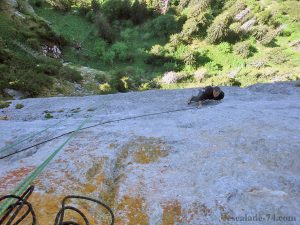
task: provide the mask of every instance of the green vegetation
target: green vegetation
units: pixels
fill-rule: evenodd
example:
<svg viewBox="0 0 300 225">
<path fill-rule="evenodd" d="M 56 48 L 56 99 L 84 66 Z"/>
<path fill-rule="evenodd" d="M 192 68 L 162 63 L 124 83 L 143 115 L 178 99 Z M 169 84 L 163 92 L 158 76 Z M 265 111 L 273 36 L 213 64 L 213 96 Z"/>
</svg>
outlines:
<svg viewBox="0 0 300 225">
<path fill-rule="evenodd" d="M 16 104 L 15 108 L 17 109 L 21 109 L 25 106 L 22 104 Z"/>
<path fill-rule="evenodd" d="M 64 94 L 73 94 L 71 83 L 77 83 L 93 93 L 105 94 L 135 90 L 147 90 L 155 88 L 178 88 L 205 85 L 230 85 L 245 86 L 260 82 L 295 80 L 299 79 L 300 69 L 300 2 L 293 0 L 282 1 L 268 0 L 264 1 L 244 0 L 230 1 L 216 0 L 170 0 L 167 11 L 163 13 L 158 0 L 94 0 L 90 1 L 82 0 L 75 1 L 65 0 L 31 0 L 30 3 L 34 8 L 36 15 L 26 11 L 24 20 L 4 14 L 0 16 L 1 37 L 0 42 L 0 95 L 4 95 L 3 89 L 7 87 L 23 91 L 28 96 Z M 92 76 L 81 73 L 82 66 L 102 71 Z M 42 54 L 46 46 L 57 46 L 62 54 L 47 50 L 47 57 Z M 68 66 L 62 64 L 61 61 L 68 62 Z"/>
<path fill-rule="evenodd" d="M 53 118 L 53 115 L 51 113 L 47 112 L 48 113 L 45 113 L 44 117 L 45 119 L 49 119 Z"/>
<path fill-rule="evenodd" d="M 0 109 L 6 108 L 10 106 L 11 102 L 5 101 L 0 100 Z"/>
</svg>

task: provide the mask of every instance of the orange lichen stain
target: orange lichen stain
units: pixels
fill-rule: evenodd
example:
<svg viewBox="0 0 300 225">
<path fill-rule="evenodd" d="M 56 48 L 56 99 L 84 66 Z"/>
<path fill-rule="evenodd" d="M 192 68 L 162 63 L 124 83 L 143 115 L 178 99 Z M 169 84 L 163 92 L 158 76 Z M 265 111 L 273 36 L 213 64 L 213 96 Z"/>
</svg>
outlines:
<svg viewBox="0 0 300 225">
<path fill-rule="evenodd" d="M 99 158 L 96 162 L 94 159 L 92 163 L 92 167 L 90 167 L 86 173 L 86 176 L 87 180 L 92 180 L 98 175 L 103 173 L 103 168 L 104 164 L 107 159 L 108 158 L 102 157 L 104 158 Z"/>
<path fill-rule="evenodd" d="M 119 156 L 123 156 L 128 157 L 128 155 L 132 155 L 133 157 L 134 162 L 136 162 L 140 164 L 146 164 L 156 162 L 159 158 L 168 156 L 168 151 L 169 149 L 162 140 L 157 138 L 152 138 L 140 137 L 136 139 L 131 141 L 124 146 L 122 150 L 122 154 Z"/>
<path fill-rule="evenodd" d="M 51 194 L 44 193 L 44 194 L 34 192 L 30 197 L 28 200 L 31 203 L 36 215 L 37 223 L 37 225 L 53 225 L 55 218 L 61 207 L 61 201 L 63 200 L 64 196 L 59 196 Z M 80 224 L 85 224 L 83 219 L 76 213 L 70 212 L 72 211 L 67 210 L 65 213 L 64 221 L 75 221 Z M 83 206 L 79 203 L 74 201 L 74 203 L 72 202 L 76 208 L 80 209 L 85 215 L 88 219 L 91 225 L 97 225 L 97 224 L 94 218 L 90 214 L 88 210 Z M 22 224 L 31 224 L 32 218 L 31 220 L 31 216 L 27 216 Z M 69 206 L 68 202 L 67 203 Z"/>
<path fill-rule="evenodd" d="M 97 188 L 97 186 L 90 184 L 86 184 L 85 183 L 83 192 L 86 193 L 90 193 L 94 192 Z"/>
<path fill-rule="evenodd" d="M 116 216 L 116 225 L 125 225 L 123 224 L 131 225 L 135 225 L 139 224 L 142 225 L 146 225 L 150 224 L 149 221 L 149 217 L 146 211 L 146 207 L 145 200 L 142 198 L 126 196 L 124 196 L 117 206 L 117 210 L 120 214 Z"/>
<path fill-rule="evenodd" d="M 163 212 L 162 225 L 173 225 L 176 223 L 181 223 L 182 221 L 182 211 L 181 204 L 177 201 L 171 201 L 173 202 L 169 202 L 164 205 L 163 206 Z"/>
<path fill-rule="evenodd" d="M 95 179 L 96 181 L 97 186 L 98 185 L 99 185 L 103 183 L 105 179 L 105 175 L 103 174 L 98 175 Z"/>
<path fill-rule="evenodd" d="M 0 179 L 0 189 L 4 189 L 11 185 L 15 185 L 24 179 L 29 173 L 33 171 L 35 167 L 30 166 L 32 167 L 22 167 L 11 171 L 5 176 L 1 178 Z"/>
<path fill-rule="evenodd" d="M 151 149 L 143 149 L 143 148 L 134 153 L 134 161 L 141 164 L 146 164 L 151 163 L 156 161 L 161 157 L 165 157 L 169 154 L 165 151 L 161 151 L 159 148 L 155 148 L 155 147 Z"/>
</svg>

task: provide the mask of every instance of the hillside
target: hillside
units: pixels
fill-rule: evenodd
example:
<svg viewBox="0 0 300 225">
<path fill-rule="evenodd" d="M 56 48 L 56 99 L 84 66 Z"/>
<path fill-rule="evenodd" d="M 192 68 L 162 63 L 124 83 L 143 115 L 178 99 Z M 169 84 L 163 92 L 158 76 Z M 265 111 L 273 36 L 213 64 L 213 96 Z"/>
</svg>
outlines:
<svg viewBox="0 0 300 225">
<path fill-rule="evenodd" d="M 198 110 L 193 104 L 192 109 L 112 122 L 80 131 L 54 159 L 34 182 L 36 189 L 30 200 L 36 211 L 39 225 L 52 225 L 62 197 L 69 194 L 78 194 L 100 199 L 109 204 L 116 216 L 116 225 L 156 224 L 168 225 L 183 224 L 240 224 L 229 218 L 260 215 L 265 219 L 265 224 L 299 224 L 300 210 L 299 143 L 300 88 L 295 86 L 295 82 L 255 85 L 244 89 L 237 87 L 224 87 L 225 99 L 219 104 L 209 103 Z M 0 147 L 11 144 L 51 125 L 57 125 L 11 149 L 1 153 L 0 157 L 75 129 L 87 117 L 92 116 L 91 121 L 85 126 L 141 115 L 187 108 L 186 101 L 190 95 L 197 93 L 196 89 L 182 89 L 180 90 L 157 90 L 100 96 L 36 98 L 13 101 L 10 107 L 2 110 L 0 116 L 10 120 L 0 121 Z M 10 193 L 22 179 L 47 158 L 69 136 L 65 136 L 12 156 L 0 160 L 0 195 Z M 100 224 L 99 217 L 106 218 L 97 208 L 88 209 L 86 204 L 79 202 L 80 207 L 93 214 L 97 222 L 92 224 Z M 273 216 L 284 218 L 289 223 L 273 222 Z M 243 224 L 262 224 L 259 220 Z M 17 104 L 25 105 L 22 109 L 15 109 Z"/>
<path fill-rule="evenodd" d="M 161 1 L 155 0 L 136 1 L 102 0 L 85 1 L 51 0 L 42 1 L 38 0 L 2 0 L 0 4 L 0 80 L 0 94 L 3 100 L 9 98 L 7 88 L 21 91 L 25 97 L 71 95 L 103 94 L 139 90 L 179 88 L 209 85 L 249 86 L 256 83 L 295 80 L 299 79 L 300 54 L 299 50 L 300 30 L 299 20 L 300 10 L 299 1 L 281 1 L 267 0 L 261 1 L 245 0 L 233 1 L 211 0 L 196 1 L 190 0 L 175 0 L 163 1 L 168 5 L 162 5 Z"/>
</svg>

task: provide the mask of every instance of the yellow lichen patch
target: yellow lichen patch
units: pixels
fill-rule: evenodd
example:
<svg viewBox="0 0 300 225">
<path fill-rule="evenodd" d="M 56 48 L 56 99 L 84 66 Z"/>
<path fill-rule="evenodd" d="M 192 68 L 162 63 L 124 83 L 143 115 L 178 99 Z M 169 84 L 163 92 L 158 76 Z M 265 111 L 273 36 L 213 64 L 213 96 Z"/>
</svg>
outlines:
<svg viewBox="0 0 300 225">
<path fill-rule="evenodd" d="M 94 185 L 90 184 L 86 184 L 85 183 L 83 192 L 86 193 L 91 193 L 93 192 L 98 188 Z"/>
<path fill-rule="evenodd" d="M 92 160 L 94 161 L 91 163 L 93 163 L 91 168 L 89 168 L 86 174 L 86 175 L 87 180 L 92 180 L 100 174 L 104 173 L 103 172 L 104 164 L 107 159 L 107 157 L 103 157 L 96 160 Z"/>
<path fill-rule="evenodd" d="M 34 167 L 30 166 L 32 167 L 23 167 L 13 170 L 7 174 L 7 175 L 2 178 L 0 178 L 0 189 L 4 189 L 5 190 L 10 186 L 14 186 L 22 180 L 31 172 L 34 170 Z"/>
<path fill-rule="evenodd" d="M 148 225 L 149 223 L 149 217 L 146 211 L 146 205 L 144 200 L 145 199 L 136 197 L 124 196 L 118 204 L 117 207 L 118 213 L 116 217 L 116 225 L 125 225 L 123 224 L 132 225 L 138 225 L 136 224 L 144 225 Z"/>
<path fill-rule="evenodd" d="M 173 225 L 177 222 L 178 223 L 182 222 L 182 217 L 181 219 L 182 214 L 182 210 L 181 205 L 178 201 L 171 201 L 173 202 L 169 202 L 164 205 L 163 206 L 163 212 L 162 225 Z"/>
<path fill-rule="evenodd" d="M 169 154 L 165 151 L 161 151 L 159 148 L 148 149 L 148 150 L 143 148 L 138 151 L 134 153 L 134 161 L 141 164 L 146 164 L 157 161 L 160 157 L 165 157 Z"/>
<path fill-rule="evenodd" d="M 55 218 L 61 207 L 61 202 L 64 197 L 65 196 L 59 196 L 51 194 L 47 194 L 45 193 L 43 194 L 34 192 L 30 197 L 28 200 L 31 203 L 36 215 L 37 223 L 37 225 L 53 225 Z M 66 221 L 75 221 L 80 224 L 84 224 L 84 221 L 77 213 L 73 213 L 69 211 L 66 211 L 64 219 Z M 80 205 L 77 200 L 77 202 L 75 202 L 75 207 L 79 208 L 85 215 L 88 219 L 90 222 L 90 224 L 97 225 L 96 221 L 94 219 L 86 209 Z M 28 216 L 22 224 L 31 224 L 32 218 L 31 220 L 31 216 Z"/>
<path fill-rule="evenodd" d="M 150 163 L 155 162 L 160 158 L 162 157 L 166 157 L 168 154 L 169 147 L 166 146 L 164 142 L 160 139 L 156 138 L 150 138 L 140 137 L 136 139 L 132 141 L 131 141 L 124 146 L 123 151 L 125 155 L 132 154 L 134 162 L 136 162 L 142 164 L 146 164 Z"/>
</svg>

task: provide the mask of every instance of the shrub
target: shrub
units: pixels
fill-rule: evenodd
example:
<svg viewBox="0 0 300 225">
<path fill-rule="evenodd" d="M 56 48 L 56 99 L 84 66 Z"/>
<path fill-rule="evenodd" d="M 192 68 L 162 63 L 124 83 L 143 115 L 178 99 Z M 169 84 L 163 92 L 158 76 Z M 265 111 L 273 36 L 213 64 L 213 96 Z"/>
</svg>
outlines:
<svg viewBox="0 0 300 225">
<path fill-rule="evenodd" d="M 207 78 L 208 72 L 207 74 L 207 69 L 205 68 L 199 68 L 199 70 L 198 68 L 194 74 L 194 79 L 199 82 L 201 82 L 206 76 Z"/>
<path fill-rule="evenodd" d="M 146 21 L 146 20 L 151 14 L 147 8 L 147 6 L 144 1 L 134 0 L 133 4 L 131 8 L 130 16 L 132 20 L 135 24 L 140 24 Z"/>
<path fill-rule="evenodd" d="M 26 70 L 17 70 L 10 74 L 11 78 L 15 82 L 10 82 L 10 86 L 11 88 L 23 91 L 29 96 L 36 96 L 40 94 L 44 89 L 52 87 L 53 81 L 50 77 L 45 75 L 46 74 L 38 73 L 33 70 L 28 69 Z"/>
<path fill-rule="evenodd" d="M 66 12 L 71 10 L 71 9 L 73 2 L 72 0 L 49 0 L 49 3 L 56 9 L 60 11 Z"/>
<path fill-rule="evenodd" d="M 79 72 L 66 66 L 65 66 L 61 68 L 60 68 L 58 76 L 63 78 L 71 82 L 79 82 L 83 79 Z"/>
<path fill-rule="evenodd" d="M 107 83 L 103 83 L 105 84 L 99 84 L 98 88 L 101 94 L 107 94 L 114 93 L 117 91 L 112 87 L 111 86 L 111 85 Z"/>
<path fill-rule="evenodd" d="M 125 20 L 130 18 L 131 14 L 131 2 L 128 0 L 121 0 L 123 1 L 117 0 L 111 0 L 107 1 L 104 1 L 101 8 L 102 10 L 109 20 L 109 21 L 120 20 L 125 19 Z"/>
<path fill-rule="evenodd" d="M 168 35 L 176 33 L 178 30 L 177 22 L 175 16 L 168 14 L 164 14 L 166 15 L 161 15 L 152 20 L 150 24 L 148 25 L 149 27 L 148 29 L 152 31 L 152 33 L 156 36 L 167 37 Z"/>
<path fill-rule="evenodd" d="M 269 60 L 273 63 L 277 64 L 281 64 L 287 62 L 289 59 L 289 54 L 285 52 L 283 48 L 279 47 L 277 47 L 273 49 L 268 53 L 268 60 Z"/>
<path fill-rule="evenodd" d="M 27 42 L 33 49 L 38 50 L 40 49 L 40 43 L 37 38 L 31 38 L 27 39 Z"/>
<path fill-rule="evenodd" d="M 105 54 L 107 46 L 107 43 L 103 40 L 97 40 L 99 39 L 95 40 L 94 49 L 95 52 L 97 56 L 103 56 Z"/>
<path fill-rule="evenodd" d="M 176 72 L 172 71 L 165 73 L 162 78 L 161 81 L 162 83 L 167 84 L 173 84 L 177 83 L 180 79 L 180 78 Z"/>
<path fill-rule="evenodd" d="M 53 118 L 53 114 L 52 116 L 48 111 L 47 114 L 46 112 L 44 118 L 49 119 Z"/>
<path fill-rule="evenodd" d="M 102 59 L 105 63 L 113 65 L 112 64 L 114 63 L 115 57 L 115 52 L 112 50 L 110 49 L 108 50 L 103 54 Z"/>
<path fill-rule="evenodd" d="M 199 53 L 197 52 L 190 51 L 186 51 L 183 56 L 183 60 L 186 66 L 187 65 L 192 66 L 196 66 L 197 60 Z"/>
<path fill-rule="evenodd" d="M 127 53 L 129 48 L 128 47 L 124 42 L 116 42 L 116 43 L 112 45 L 111 50 L 115 52 L 115 54 L 116 58 L 122 61 L 122 60 L 126 60 L 128 58 L 128 54 Z"/>
<path fill-rule="evenodd" d="M 10 106 L 11 102 L 8 102 L 0 100 L 0 109 L 6 108 Z"/>
<path fill-rule="evenodd" d="M 244 58 L 248 58 L 251 54 L 251 44 L 248 42 L 240 42 L 234 45 L 234 52 Z"/>
<path fill-rule="evenodd" d="M 213 61 L 206 63 L 205 66 L 210 74 L 215 74 L 219 71 L 222 70 L 222 66 L 219 64 Z"/>
<path fill-rule="evenodd" d="M 61 65 L 59 66 L 52 64 L 51 63 L 47 64 L 41 63 L 43 64 L 39 64 L 36 66 L 37 70 L 37 71 L 41 72 L 50 76 L 55 76 L 59 74 L 59 70 L 61 67 Z"/>
<path fill-rule="evenodd" d="M 21 109 L 25 106 L 22 104 L 16 104 L 15 108 L 17 109 Z"/>
<path fill-rule="evenodd" d="M 160 86 L 153 80 L 151 81 L 149 81 L 141 84 L 139 88 L 139 90 L 143 91 L 148 90 L 155 89 L 153 88 L 157 88 Z"/>
<path fill-rule="evenodd" d="M 264 37 L 268 32 L 268 26 L 264 25 L 260 25 L 253 27 L 251 30 L 252 33 L 257 40 L 262 40 Z"/>
<path fill-rule="evenodd" d="M 114 41 L 115 37 L 113 30 L 111 26 L 104 15 L 103 14 L 99 12 L 96 16 L 95 19 L 95 24 L 98 31 L 98 35 L 110 43 L 112 43 Z"/>
<path fill-rule="evenodd" d="M 214 43 L 218 42 L 222 40 L 228 35 L 229 27 L 231 21 L 231 17 L 227 14 L 220 14 L 220 15 L 216 17 L 211 26 L 208 28 L 207 33 L 207 38 L 208 42 L 213 43 Z"/>
<path fill-rule="evenodd" d="M 152 46 L 152 47 L 150 51 L 151 54 L 158 56 L 164 56 L 166 52 L 163 46 L 159 45 L 156 45 Z"/>
<path fill-rule="evenodd" d="M 279 34 L 277 30 L 271 30 L 269 31 L 265 34 L 261 40 L 261 43 L 264 45 L 268 45 L 275 39 L 278 34 Z"/>
<path fill-rule="evenodd" d="M 227 42 L 223 42 L 218 45 L 218 49 L 220 52 L 225 54 L 230 53 L 232 52 L 232 48 L 230 44 Z"/>
</svg>

